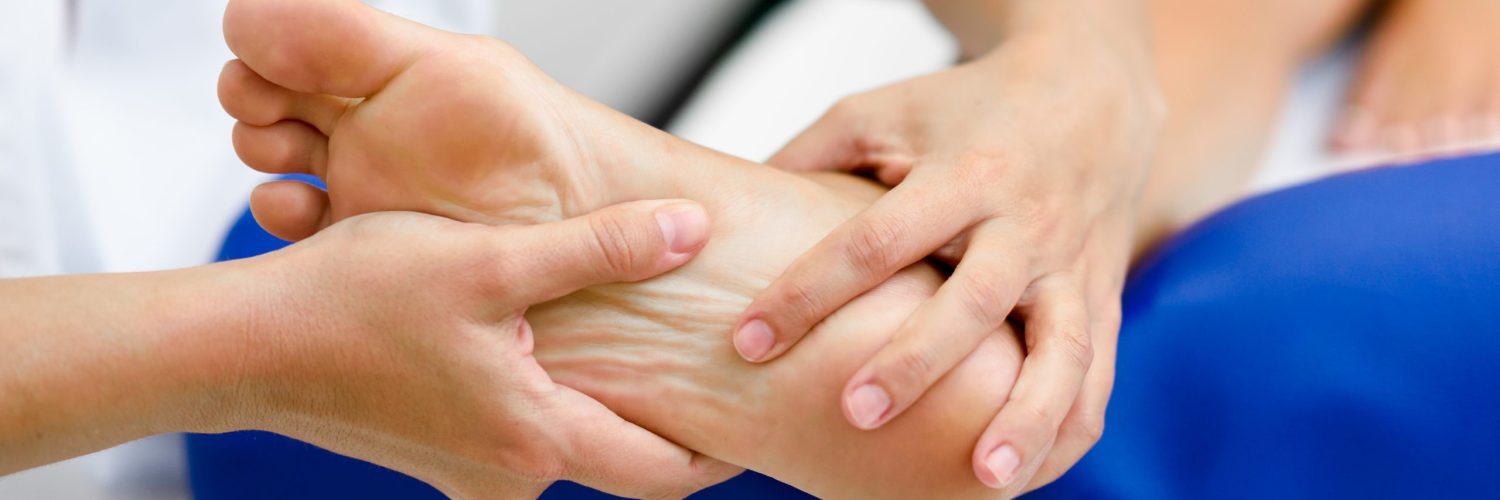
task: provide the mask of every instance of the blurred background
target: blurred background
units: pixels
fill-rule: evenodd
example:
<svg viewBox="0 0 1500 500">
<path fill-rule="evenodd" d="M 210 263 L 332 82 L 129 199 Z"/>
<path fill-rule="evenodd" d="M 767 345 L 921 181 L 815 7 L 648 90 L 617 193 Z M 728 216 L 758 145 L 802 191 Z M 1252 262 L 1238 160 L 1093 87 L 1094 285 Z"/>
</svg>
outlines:
<svg viewBox="0 0 1500 500">
<path fill-rule="evenodd" d="M 222 42 L 220 22 L 225 0 L 7 0 L 0 3 L 0 278 L 63 273 L 141 271 L 209 263 L 230 223 L 243 211 L 251 188 L 266 178 L 239 163 L 230 144 L 231 119 L 220 110 L 215 91 L 219 68 L 232 57 Z M 957 49 L 916 0 L 547 0 L 386 0 L 367 3 L 446 30 L 498 36 L 515 45 L 559 81 L 624 112 L 701 144 L 754 160 L 764 160 L 841 96 L 948 66 Z M 0 498 L 186 498 L 187 492 L 180 436 L 162 436 L 85 457 L 0 478 Z M 1264 190 L 1324 174 L 1333 167 L 1321 152 L 1321 139 L 1349 70 L 1349 48 L 1306 68 L 1289 100 L 1256 186 Z"/>
</svg>

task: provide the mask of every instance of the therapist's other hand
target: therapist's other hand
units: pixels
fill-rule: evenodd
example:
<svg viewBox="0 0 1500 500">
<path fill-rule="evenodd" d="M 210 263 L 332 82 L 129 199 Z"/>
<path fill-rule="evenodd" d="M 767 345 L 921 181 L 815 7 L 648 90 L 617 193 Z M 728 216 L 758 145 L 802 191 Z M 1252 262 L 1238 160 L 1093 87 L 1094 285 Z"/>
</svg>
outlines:
<svg viewBox="0 0 1500 500">
<path fill-rule="evenodd" d="M 532 356 L 533 333 L 523 315 L 528 307 L 594 284 L 641 280 L 672 270 L 691 259 L 707 242 L 709 221 L 703 207 L 688 201 L 646 201 L 619 205 L 573 219 L 535 226 L 489 226 L 412 213 L 381 213 L 352 217 L 262 261 L 265 274 L 275 277 L 261 290 L 273 313 L 255 331 L 268 332 L 249 351 L 271 369 L 248 370 L 231 401 L 246 401 L 252 420 L 241 425 L 275 431 L 411 474 L 458 498 L 534 498 L 556 479 L 572 480 L 619 495 L 654 498 L 679 497 L 728 478 L 739 470 L 696 454 L 622 419 L 597 401 L 552 381 Z"/>
<path fill-rule="evenodd" d="M 856 372 L 841 394 L 846 418 L 859 428 L 876 429 L 902 412 L 1009 317 L 1023 322 L 1028 353 L 1015 392 L 976 446 L 973 461 L 978 478 L 1013 495 L 1056 478 L 1093 446 L 1102 431 L 1103 413 L 1112 386 L 1114 343 L 1120 320 L 1119 301 L 1129 257 L 1135 202 L 1146 175 L 1164 112 L 1149 64 L 1137 64 L 1088 33 L 1019 35 L 977 60 L 937 73 L 844 99 L 769 161 L 788 170 L 867 170 L 895 189 L 811 249 L 754 300 L 737 327 L 734 342 L 743 358 L 763 362 L 781 355 L 831 312 L 904 268 L 931 255 L 957 266 L 948 282 L 906 320 L 892 341 Z"/>
</svg>

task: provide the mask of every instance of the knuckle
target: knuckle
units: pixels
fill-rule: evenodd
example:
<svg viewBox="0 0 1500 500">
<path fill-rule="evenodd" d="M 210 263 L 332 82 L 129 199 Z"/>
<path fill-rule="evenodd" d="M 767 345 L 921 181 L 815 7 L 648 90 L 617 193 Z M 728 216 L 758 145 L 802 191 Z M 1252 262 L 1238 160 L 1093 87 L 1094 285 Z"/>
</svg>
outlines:
<svg viewBox="0 0 1500 500">
<path fill-rule="evenodd" d="M 1080 325 L 1068 325 L 1055 335 L 1050 337 L 1053 346 L 1063 354 L 1069 362 L 1074 364 L 1078 368 L 1086 370 L 1091 365 L 1093 358 L 1093 348 L 1091 340 L 1087 333 L 1087 330 Z"/>
<path fill-rule="evenodd" d="M 1001 154 L 984 152 L 970 152 L 960 155 L 954 162 L 954 168 L 959 178 L 964 180 L 964 185 L 987 191 L 1003 184 L 1010 173 L 1012 162 Z"/>
<path fill-rule="evenodd" d="M 1076 417 L 1070 431 L 1076 433 L 1083 438 L 1090 447 L 1099 442 L 1103 435 L 1105 426 L 1105 420 L 1103 415 L 1095 413 L 1089 413 L 1080 415 Z"/>
<path fill-rule="evenodd" d="M 897 267 L 902 265 L 899 242 L 906 232 L 906 224 L 898 219 L 890 218 L 883 218 L 869 221 L 859 227 L 847 244 L 846 253 L 858 271 L 869 277 L 883 276 L 893 273 Z"/>
<path fill-rule="evenodd" d="M 598 264 L 606 271 L 615 276 L 629 275 L 633 271 L 640 256 L 632 241 L 630 224 L 623 218 L 613 214 L 589 219 L 595 246 L 598 256 Z"/>
<path fill-rule="evenodd" d="M 964 311 L 976 320 L 996 325 L 1011 313 L 1008 307 L 1013 300 L 1013 293 L 1010 286 L 998 276 L 989 274 L 981 274 L 967 281 L 959 290 L 960 294 L 958 299 Z"/>
<path fill-rule="evenodd" d="M 1061 423 L 1059 418 L 1038 405 L 1030 404 L 1019 407 L 1020 427 L 1029 430 L 1023 434 L 1034 437 L 1049 436 L 1056 433 Z"/>
<path fill-rule="evenodd" d="M 935 351 L 924 343 L 908 341 L 892 344 L 893 350 L 888 362 L 882 368 L 880 378 L 889 384 L 894 396 L 905 391 L 918 391 L 927 386 L 936 378 L 934 373 L 940 364 Z"/>
<path fill-rule="evenodd" d="M 1034 195 L 1012 196 L 1007 203 L 1007 215 L 1017 223 L 1020 227 L 1025 228 L 1031 238 L 1040 242 L 1049 248 L 1057 248 L 1056 240 L 1060 234 L 1069 237 L 1077 236 L 1061 230 L 1054 223 L 1060 219 L 1053 217 L 1053 212 L 1046 200 Z M 1058 256 L 1072 255 L 1066 252 L 1059 252 Z"/>
<path fill-rule="evenodd" d="M 793 319 L 800 324 L 806 324 L 814 322 L 822 310 L 822 301 L 812 285 L 800 282 L 790 282 L 785 286 L 780 288 L 776 297 L 776 302 L 782 306 L 787 311 L 788 317 Z"/>
</svg>

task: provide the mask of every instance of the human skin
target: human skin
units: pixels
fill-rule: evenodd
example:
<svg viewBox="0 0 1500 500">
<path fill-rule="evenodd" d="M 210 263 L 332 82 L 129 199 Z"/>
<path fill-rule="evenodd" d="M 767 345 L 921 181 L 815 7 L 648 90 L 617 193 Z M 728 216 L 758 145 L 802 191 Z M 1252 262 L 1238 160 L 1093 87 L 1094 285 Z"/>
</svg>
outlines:
<svg viewBox="0 0 1500 500">
<path fill-rule="evenodd" d="M 688 261 L 707 240 L 708 222 L 702 208 L 689 202 L 649 201 L 613 207 L 576 219 L 539 226 L 494 227 L 411 213 L 381 213 L 352 218 L 292 247 L 256 258 L 189 269 L 148 273 L 70 276 L 0 281 L 0 412 L 0 474 L 86 453 L 151 434 L 259 429 L 285 434 L 417 476 L 455 497 L 511 498 L 537 495 L 555 479 L 568 478 L 625 496 L 676 497 L 733 475 L 738 469 L 693 453 L 624 420 L 598 402 L 549 379 L 533 357 L 532 330 L 521 314 L 525 308 L 592 284 L 650 277 Z"/>
<path fill-rule="evenodd" d="M 235 0 L 225 20 L 231 49 L 244 60 L 227 65 L 220 85 L 223 104 L 241 122 L 234 132 L 237 150 L 250 166 L 269 172 L 309 172 L 329 180 L 329 194 L 294 183 L 271 183 L 257 190 L 252 204 L 266 228 L 292 240 L 312 233 L 328 222 L 369 210 L 398 207 L 501 224 L 555 219 L 589 207 L 636 198 L 678 196 L 702 201 L 716 220 L 713 241 L 698 260 L 674 274 L 639 285 L 592 288 L 530 312 L 539 329 L 538 358 L 561 379 L 607 402 L 641 424 L 692 448 L 769 474 L 823 496 L 1005 496 L 1022 490 L 1019 484 L 998 492 L 984 490 L 968 465 L 975 438 L 1008 397 L 1022 351 L 1011 334 L 993 333 L 905 415 L 876 431 L 855 431 L 842 421 L 838 385 L 893 334 L 894 327 L 937 287 L 937 276 L 920 264 L 826 320 L 793 356 L 757 371 L 735 358 L 725 321 L 812 244 L 879 196 L 882 188 L 841 175 L 794 176 L 693 146 L 592 103 L 553 83 L 502 42 L 439 32 L 348 3 Z M 1158 0 L 1158 39 L 1173 42 L 1161 65 L 1169 99 L 1191 104 L 1169 119 L 1168 143 L 1156 170 L 1177 175 L 1151 179 L 1152 193 L 1142 205 L 1141 226 L 1161 235 L 1189 221 L 1168 208 L 1192 205 L 1180 197 L 1223 203 L 1238 194 L 1232 181 L 1206 193 L 1175 181 L 1218 168 L 1222 155 L 1187 138 L 1246 151 L 1264 135 L 1265 114 L 1232 114 L 1243 102 L 1274 103 L 1296 51 L 1337 23 L 1306 30 L 1312 35 L 1287 38 L 1283 27 L 1317 17 L 1288 8 L 1272 16 L 1194 16 L 1193 1 Z M 1260 54 L 1249 66 L 1255 85 L 1224 85 L 1213 65 Z M 1259 13 L 1259 3 L 1227 0 L 1213 4 Z M 1253 164 L 1253 159 L 1234 155 L 1231 171 Z M 1053 467 L 1038 475 L 1055 478 L 1066 467 Z"/>
<path fill-rule="evenodd" d="M 737 348 L 746 359 L 765 363 L 794 348 L 811 326 L 848 300 L 908 265 L 933 255 L 953 263 L 955 272 L 933 297 L 905 319 L 896 336 L 849 379 L 840 397 L 849 424 L 870 430 L 896 418 L 996 326 L 1012 320 L 1025 324 L 1027 355 L 1014 397 L 975 444 L 973 461 L 976 477 L 995 488 L 1028 483 L 1037 470 L 1066 468 L 1081 458 L 1100 434 L 1113 377 L 1114 349 L 1120 321 L 1120 296 L 1129 262 L 1139 193 L 1147 177 L 1164 113 L 1150 43 L 1147 2 L 1139 0 L 927 0 L 926 5 L 955 36 L 966 60 L 954 67 L 844 98 L 767 162 L 772 165 L 797 171 L 869 169 L 893 190 L 799 258 L 745 310 L 735 334 Z"/>
<path fill-rule="evenodd" d="M 527 315 L 538 329 L 537 357 L 557 380 L 600 399 L 627 418 L 704 454 L 761 472 L 823 497 L 993 497 L 1001 495 L 974 479 L 966 460 L 974 439 L 1007 396 L 1020 364 L 1021 350 L 1015 335 L 1007 327 L 996 332 L 902 422 L 874 432 L 840 425 L 842 414 L 836 402 L 842 380 L 888 340 L 904 315 L 935 291 L 941 277 L 927 265 L 916 266 L 853 302 L 817 328 L 821 338 L 809 341 L 808 349 L 772 366 L 756 366 L 740 359 L 724 332 L 732 327 L 737 311 L 793 258 L 827 232 L 839 217 L 810 221 L 807 214 L 848 212 L 879 192 L 856 178 L 829 178 L 828 193 L 780 199 L 762 194 L 756 215 L 734 219 L 732 213 L 748 213 L 749 206 L 709 208 L 735 229 L 718 231 L 699 259 L 675 274 L 634 286 L 593 288 L 532 309 Z M 727 177 L 723 182 L 772 184 L 775 179 Z M 725 191 L 705 184 L 714 197 Z"/>
<path fill-rule="evenodd" d="M 1323 53 L 1354 24 L 1365 5 L 1366 0 L 1326 0 L 1311 2 L 1300 0 L 1153 0 L 1151 11 L 1160 83 L 1172 112 L 1164 123 L 1163 139 L 1142 196 L 1134 254 L 1138 256 L 1187 225 L 1248 194 L 1249 180 L 1262 155 L 1272 127 L 1295 75 L 1304 62 Z"/>
<path fill-rule="evenodd" d="M 1399 0 L 1391 3 L 1375 26 L 1359 68 L 1346 95 L 1344 114 L 1329 143 L 1335 153 L 1372 156 L 1383 161 L 1415 161 L 1437 157 L 1471 154 L 1500 148 L 1500 50 L 1500 3 L 1487 0 Z"/>
<path fill-rule="evenodd" d="M 722 155 L 674 138 L 558 87 L 507 46 L 495 41 L 444 33 L 375 11 L 356 2 L 235 0 L 226 15 L 226 39 L 241 61 L 226 66 L 220 89 L 225 108 L 241 122 L 236 131 L 236 149 L 251 166 L 270 171 L 307 171 L 323 176 L 330 186 L 327 195 L 299 184 L 275 183 L 258 189 L 252 202 L 258 218 L 272 231 L 293 238 L 315 232 L 323 223 L 368 210 L 404 208 L 493 223 L 530 223 L 566 217 L 579 210 L 667 193 L 701 202 L 714 222 L 709 244 L 693 262 L 674 273 L 630 287 L 594 287 L 527 312 L 536 332 L 536 357 L 558 381 L 599 399 L 628 419 L 699 453 L 769 474 L 815 494 L 830 497 L 992 497 L 1017 493 L 991 490 L 973 476 L 967 457 L 979 432 L 1005 401 L 1023 353 L 1014 332 L 1002 326 L 900 423 L 872 432 L 843 425 L 836 395 L 840 384 L 863 359 L 886 342 L 902 316 L 936 288 L 942 277 L 926 265 L 915 266 L 821 325 L 819 339 L 775 367 L 755 366 L 738 358 L 728 334 L 737 312 L 796 256 L 881 193 L 875 184 L 843 175 L 798 176 Z"/>
</svg>

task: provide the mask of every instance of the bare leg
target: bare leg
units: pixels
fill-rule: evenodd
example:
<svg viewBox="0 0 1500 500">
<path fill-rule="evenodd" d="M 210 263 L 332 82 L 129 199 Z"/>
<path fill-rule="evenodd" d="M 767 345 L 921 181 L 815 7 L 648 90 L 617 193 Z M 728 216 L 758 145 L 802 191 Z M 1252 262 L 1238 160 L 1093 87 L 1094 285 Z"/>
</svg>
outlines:
<svg viewBox="0 0 1500 500">
<path fill-rule="evenodd" d="M 1143 238 L 1137 248 L 1146 247 L 1243 195 L 1251 171 L 1261 156 L 1270 129 L 1293 73 L 1306 58 L 1327 46 L 1350 27 L 1368 0 L 1155 0 L 1153 7 L 1160 80 L 1170 112 L 1152 174 L 1145 191 Z"/>
</svg>

